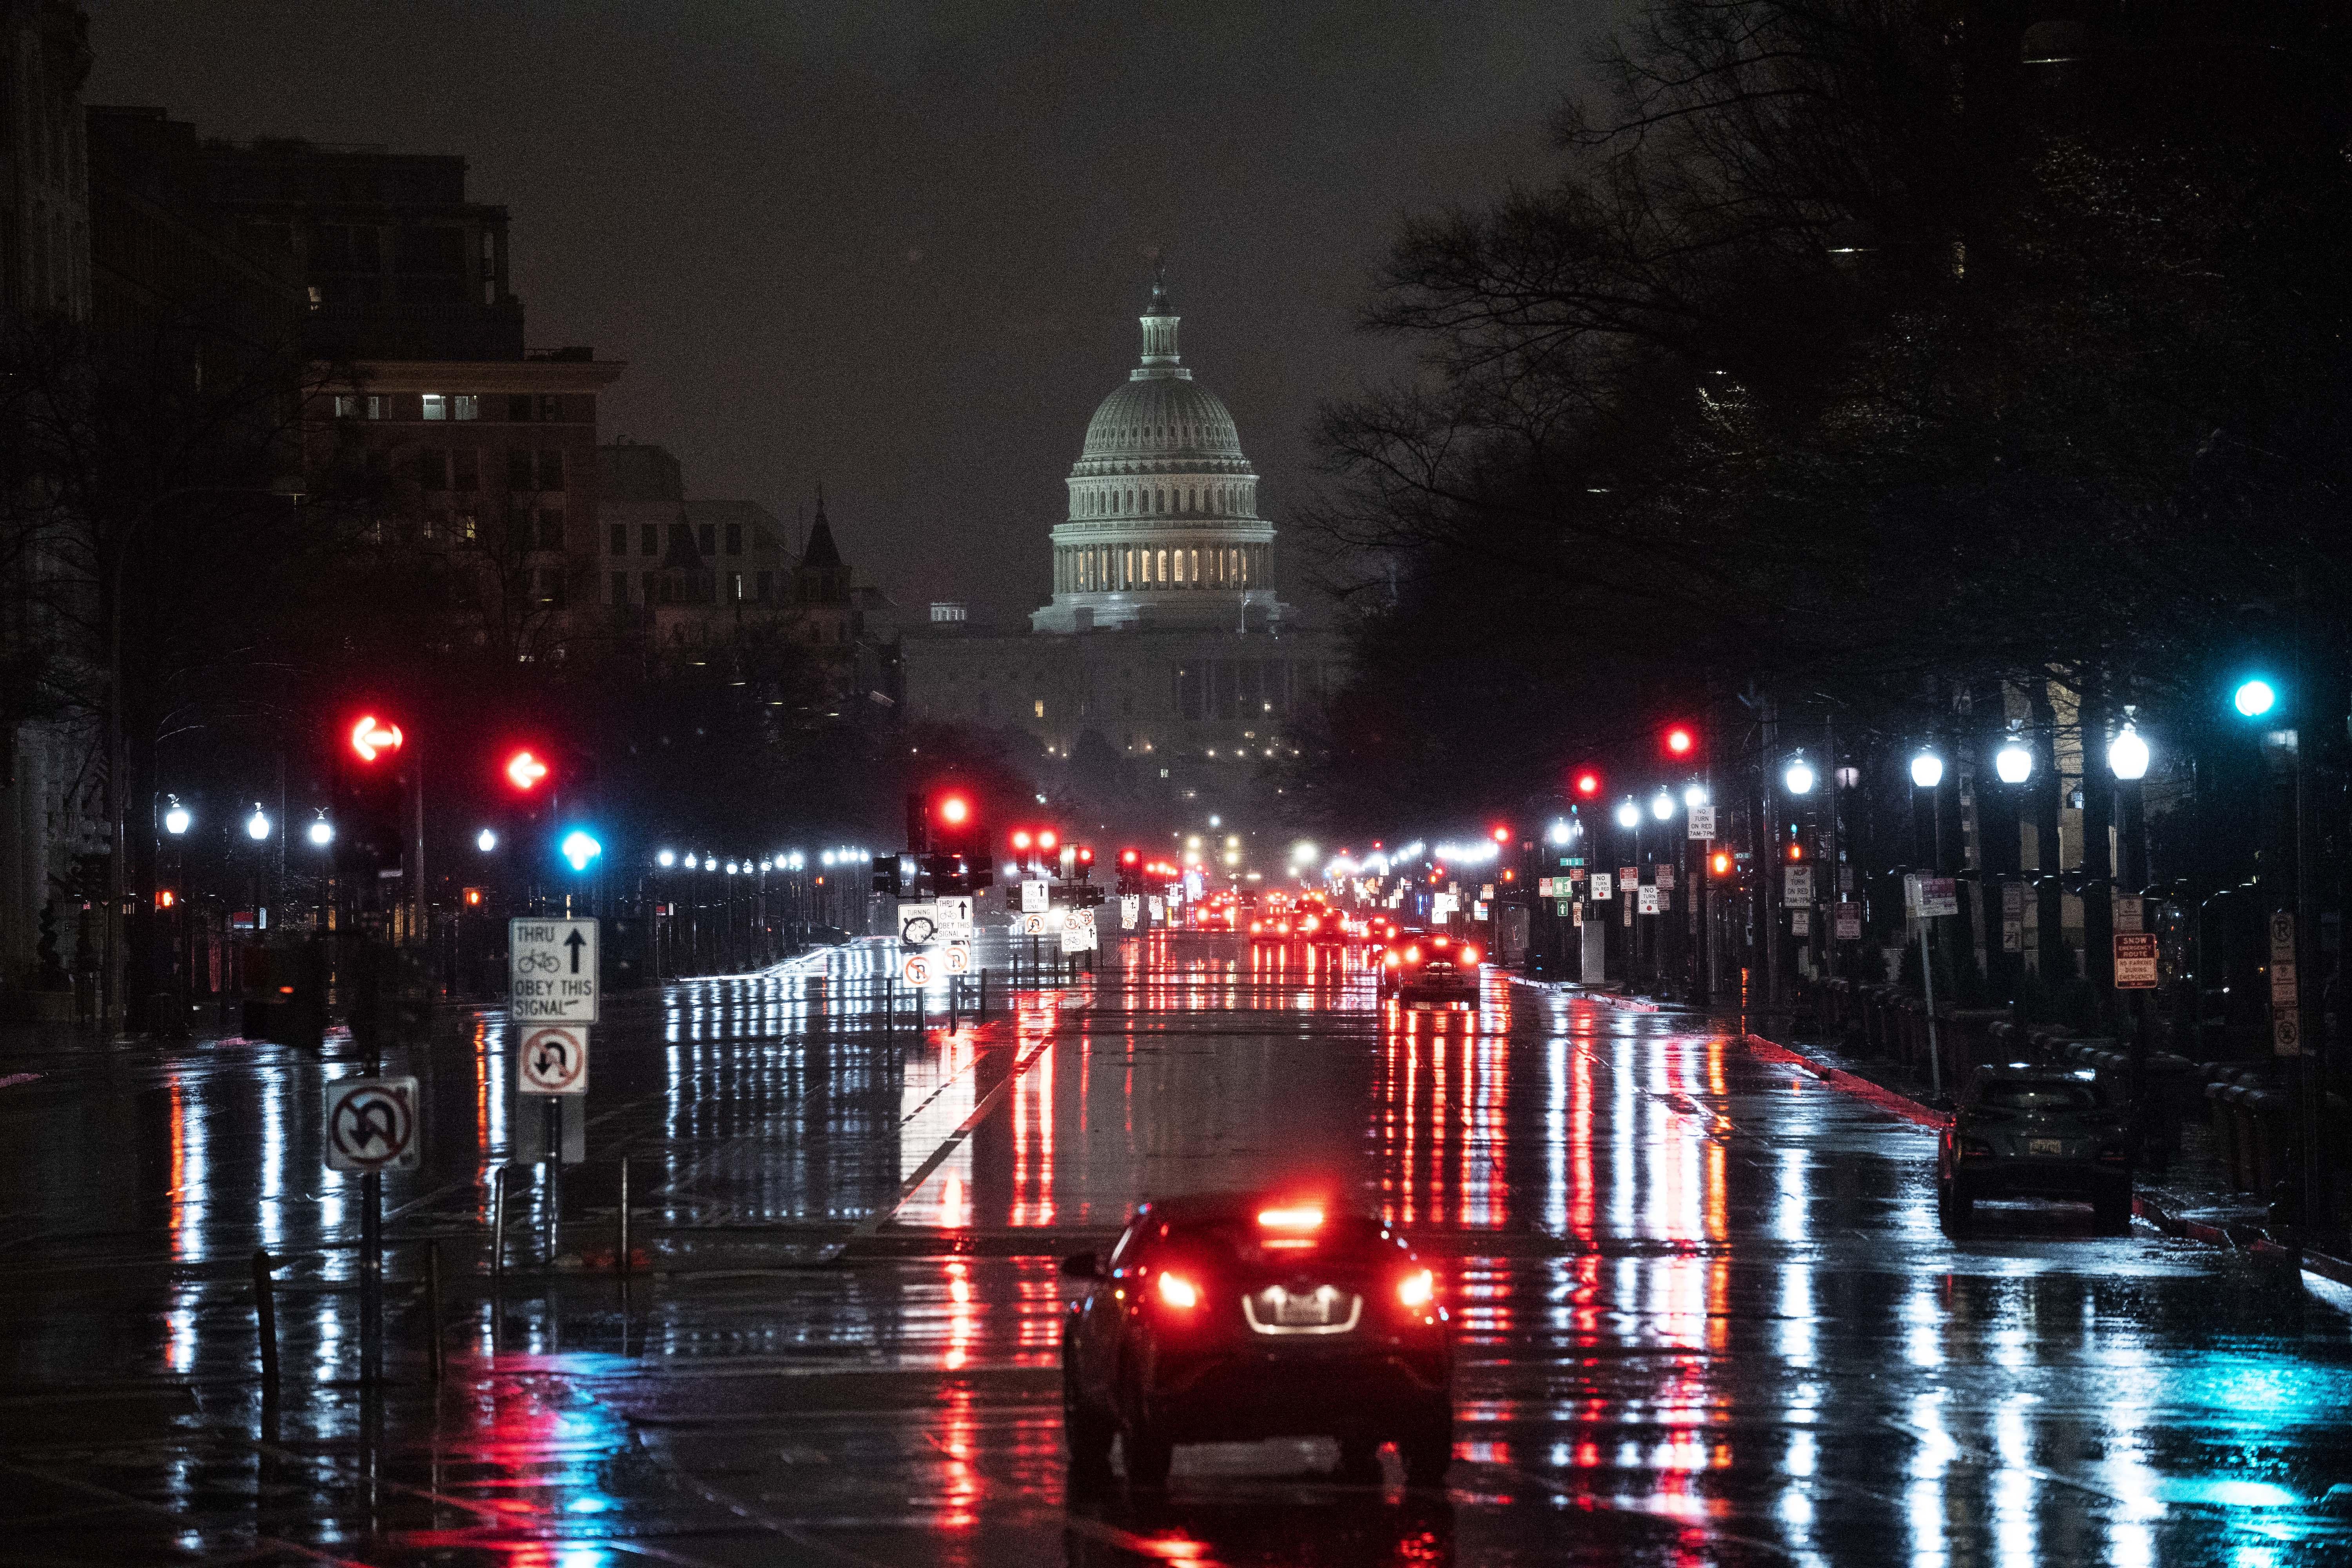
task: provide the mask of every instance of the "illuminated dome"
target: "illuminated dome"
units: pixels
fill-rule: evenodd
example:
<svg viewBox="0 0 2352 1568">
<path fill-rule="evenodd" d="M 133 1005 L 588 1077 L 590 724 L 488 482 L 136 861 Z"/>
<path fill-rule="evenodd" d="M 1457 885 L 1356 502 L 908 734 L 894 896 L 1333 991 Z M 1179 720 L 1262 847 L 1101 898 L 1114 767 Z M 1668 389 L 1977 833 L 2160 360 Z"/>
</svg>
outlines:
<svg viewBox="0 0 2352 1568">
<path fill-rule="evenodd" d="M 1055 530 L 1055 598 L 1031 616 L 1038 632 L 1074 632 L 1103 628 L 1265 625 L 1282 615 L 1268 574 L 1274 530 L 1256 513 L 1256 478 L 1241 448 L 1233 417 L 1219 398 L 1194 382 L 1178 355 L 1178 318 L 1162 278 L 1156 279 L 1142 327 L 1142 358 L 1127 381 L 1103 400 L 1089 423 L 1080 457 L 1069 473 L 1067 519 Z"/>
</svg>

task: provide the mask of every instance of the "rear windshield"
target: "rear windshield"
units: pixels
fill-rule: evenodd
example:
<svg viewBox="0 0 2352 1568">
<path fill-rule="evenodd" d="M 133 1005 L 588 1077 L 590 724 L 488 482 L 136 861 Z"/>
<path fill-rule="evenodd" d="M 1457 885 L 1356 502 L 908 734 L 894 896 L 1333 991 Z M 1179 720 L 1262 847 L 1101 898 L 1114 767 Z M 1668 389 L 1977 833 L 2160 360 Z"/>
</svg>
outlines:
<svg viewBox="0 0 2352 1568">
<path fill-rule="evenodd" d="M 1163 1246 L 1208 1255 L 1212 1259 L 1246 1264 L 1307 1258 L 1358 1260 L 1394 1251 L 1394 1244 L 1383 1238 L 1376 1221 L 1333 1215 L 1311 1232 L 1263 1228 L 1249 1218 L 1172 1226 Z M 1311 1242 L 1308 1246 L 1286 1245 L 1302 1241 Z"/>
<path fill-rule="evenodd" d="M 2086 1082 L 2030 1081 L 1994 1079 L 1980 1087 L 1972 1103 L 1988 1108 L 2026 1110 L 2090 1110 L 2101 1108 L 2105 1103 L 2094 1084 Z"/>
</svg>

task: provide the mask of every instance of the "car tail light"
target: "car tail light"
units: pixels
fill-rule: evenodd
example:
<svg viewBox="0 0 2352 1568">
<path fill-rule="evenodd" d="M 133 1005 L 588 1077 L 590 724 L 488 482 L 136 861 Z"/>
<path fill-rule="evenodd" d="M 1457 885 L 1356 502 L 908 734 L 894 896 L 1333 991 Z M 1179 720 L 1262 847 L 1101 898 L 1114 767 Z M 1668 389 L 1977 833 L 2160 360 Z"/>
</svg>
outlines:
<svg viewBox="0 0 2352 1568">
<path fill-rule="evenodd" d="M 1406 949 L 1405 959 L 1408 963 L 1418 963 L 1422 956 L 1420 948 L 1416 945 Z"/>
<path fill-rule="evenodd" d="M 1424 1268 L 1404 1276 L 1398 1288 L 1398 1298 L 1401 1303 L 1409 1308 L 1425 1307 L 1433 1300 L 1434 1286 L 1433 1272 Z"/>
<path fill-rule="evenodd" d="M 1163 1271 L 1158 1276 L 1157 1288 L 1159 1298 L 1164 1306 L 1189 1311 L 1199 1304 L 1200 1289 L 1191 1281 L 1177 1274 Z"/>
<path fill-rule="evenodd" d="M 1993 1152 L 1990 1141 L 1974 1138 L 1961 1138 L 1958 1142 L 1961 1153 L 1965 1157 L 1990 1157 Z"/>
<path fill-rule="evenodd" d="M 1444 936 L 1438 936 L 1433 939 L 1433 945 L 1441 949 L 1449 945 L 1450 938 Z"/>
<path fill-rule="evenodd" d="M 1250 928 L 1253 934 L 1262 933 L 1265 928 L 1263 921 L 1254 921 Z"/>
<path fill-rule="evenodd" d="M 1263 1228 L 1299 1231 L 1318 1229 L 1324 1222 L 1325 1211 L 1319 1206 L 1305 1205 L 1290 1206 L 1273 1207 L 1259 1211 L 1256 1223 Z"/>
<path fill-rule="evenodd" d="M 2096 1158 L 2100 1163 L 2123 1163 L 2126 1157 L 2126 1151 L 2120 1146 L 2112 1146 L 2099 1150 Z"/>
<path fill-rule="evenodd" d="M 1400 966 L 1402 961 L 1399 953 L 1393 951 L 1385 953 L 1384 962 L 1388 967 L 1395 967 Z"/>
<path fill-rule="evenodd" d="M 1460 952 L 1459 957 L 1463 963 L 1476 963 L 1479 956 L 1478 950 L 1471 946 L 1465 946 Z"/>
</svg>

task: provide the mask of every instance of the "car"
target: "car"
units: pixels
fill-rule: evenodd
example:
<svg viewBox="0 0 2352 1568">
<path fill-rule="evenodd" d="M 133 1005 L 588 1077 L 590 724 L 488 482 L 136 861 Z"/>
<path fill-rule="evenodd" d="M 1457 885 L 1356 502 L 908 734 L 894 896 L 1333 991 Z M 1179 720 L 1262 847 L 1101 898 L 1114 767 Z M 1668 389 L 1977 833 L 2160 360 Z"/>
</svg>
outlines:
<svg viewBox="0 0 2352 1568">
<path fill-rule="evenodd" d="M 1410 1485 L 1433 1486 L 1443 1480 L 1453 1453 L 1453 1335 L 1435 1275 L 1394 1230 L 1376 1218 L 1290 1193 L 1209 1193 L 1156 1199 L 1139 1205 L 1106 1263 L 1090 1251 L 1065 1258 L 1063 1274 L 1086 1285 L 1066 1313 L 1061 1338 L 1065 1435 L 1074 1468 L 1102 1473 L 1116 1438 L 1131 1487 L 1164 1486 L 1177 1444 L 1324 1436 L 1339 1441 L 1343 1474 L 1372 1474 L 1381 1443 L 1395 1442 Z"/>
<path fill-rule="evenodd" d="M 1939 1138 L 1937 1169 L 1938 1219 L 1947 1235 L 1965 1235 L 1979 1199 L 2020 1196 L 2053 1197 L 2090 1202 L 2100 1230 L 2112 1235 L 2129 1231 L 2134 1178 L 2126 1118 L 2091 1071 L 2053 1065 L 2016 1062 L 1978 1067 L 1964 1085 L 1952 1117 Z"/>
<path fill-rule="evenodd" d="M 1390 942 L 1380 962 L 1381 997 L 1394 997 L 1406 1006 L 1475 1006 L 1478 996 L 1480 952 L 1475 944 L 1459 942 L 1445 933 L 1406 931 Z"/>
</svg>

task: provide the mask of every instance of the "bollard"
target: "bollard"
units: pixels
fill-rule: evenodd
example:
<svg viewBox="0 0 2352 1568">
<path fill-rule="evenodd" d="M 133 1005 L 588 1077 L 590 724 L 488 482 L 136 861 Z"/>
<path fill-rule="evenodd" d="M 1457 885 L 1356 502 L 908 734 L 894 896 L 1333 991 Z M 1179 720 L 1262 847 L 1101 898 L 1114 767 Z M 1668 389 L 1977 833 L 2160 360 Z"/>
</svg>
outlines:
<svg viewBox="0 0 2352 1568">
<path fill-rule="evenodd" d="M 982 967 L 978 973 L 978 994 L 975 1013 L 975 1022 L 984 1024 L 987 1018 L 988 1007 L 988 971 Z"/>
<path fill-rule="evenodd" d="M 492 1190 L 490 1221 L 491 1243 L 491 1274 L 494 1295 L 501 1289 L 503 1277 L 506 1194 L 508 1166 L 501 1164 L 495 1167 L 491 1174 Z"/>
<path fill-rule="evenodd" d="M 947 1002 L 947 1026 L 951 1036 L 957 1030 L 961 982 L 961 977 L 952 975 L 949 977 Z"/>
<path fill-rule="evenodd" d="M 275 1311 L 273 1271 L 277 1265 L 266 1249 L 256 1249 L 251 1265 L 256 1294 L 256 1319 L 265 1406 L 275 1405 L 280 1390 L 279 1352 Z"/>
<path fill-rule="evenodd" d="M 625 1155 L 620 1161 L 619 1178 L 619 1201 L 617 1212 L 615 1267 L 616 1274 L 625 1277 L 631 1269 L 629 1162 Z"/>
<path fill-rule="evenodd" d="M 437 1384 L 442 1380 L 445 1369 L 444 1321 L 441 1270 L 441 1253 L 438 1240 L 429 1242 L 426 1258 L 426 1296 L 428 1372 L 431 1381 Z"/>
<path fill-rule="evenodd" d="M 882 995 L 882 1010 L 883 1032 L 887 1037 L 895 1032 L 895 977 L 886 973 Z"/>
</svg>

